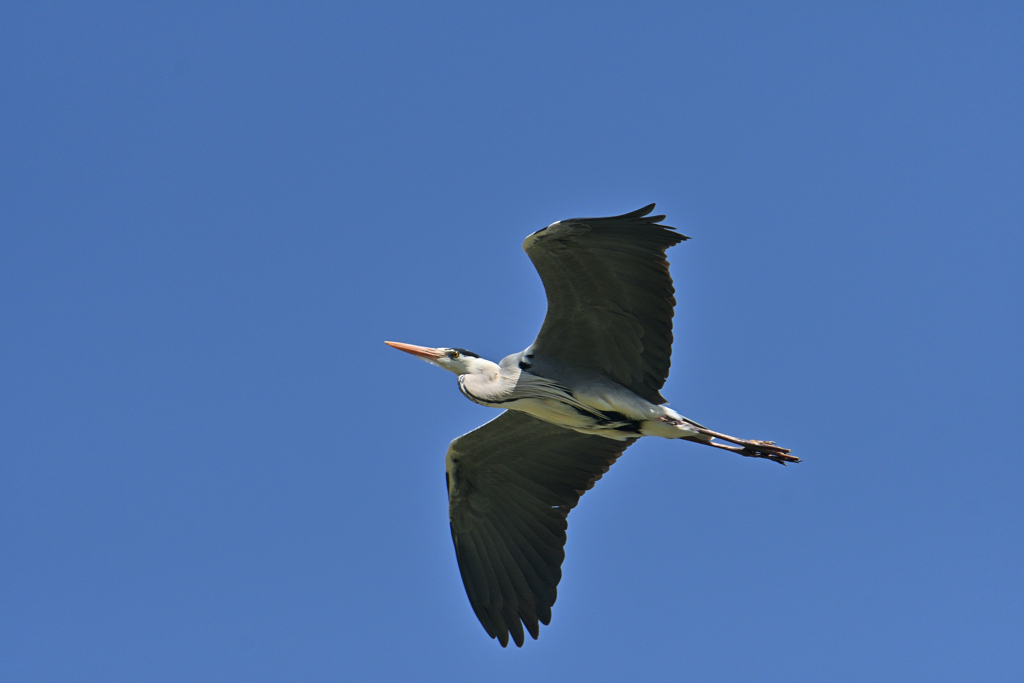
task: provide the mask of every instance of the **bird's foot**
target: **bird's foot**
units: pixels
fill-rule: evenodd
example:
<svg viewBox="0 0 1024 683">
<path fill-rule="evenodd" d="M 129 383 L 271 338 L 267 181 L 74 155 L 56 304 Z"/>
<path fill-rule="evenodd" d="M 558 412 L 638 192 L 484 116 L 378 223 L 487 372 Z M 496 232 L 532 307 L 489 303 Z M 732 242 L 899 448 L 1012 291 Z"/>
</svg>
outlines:
<svg viewBox="0 0 1024 683">
<path fill-rule="evenodd" d="M 732 451 L 744 456 L 768 459 L 783 465 L 801 462 L 800 458 L 790 454 L 790 449 L 780 447 L 771 441 L 748 440 L 740 439 L 715 432 L 699 427 L 698 432 L 712 438 L 703 443 L 719 448 Z M 738 445 L 736 446 L 728 446 L 714 441 L 715 437 L 722 440 Z"/>
<path fill-rule="evenodd" d="M 742 444 L 743 448 L 738 452 L 745 457 L 755 457 L 768 459 L 783 465 L 801 462 L 800 458 L 790 454 L 790 450 L 776 446 L 774 442 L 751 440 Z"/>
</svg>

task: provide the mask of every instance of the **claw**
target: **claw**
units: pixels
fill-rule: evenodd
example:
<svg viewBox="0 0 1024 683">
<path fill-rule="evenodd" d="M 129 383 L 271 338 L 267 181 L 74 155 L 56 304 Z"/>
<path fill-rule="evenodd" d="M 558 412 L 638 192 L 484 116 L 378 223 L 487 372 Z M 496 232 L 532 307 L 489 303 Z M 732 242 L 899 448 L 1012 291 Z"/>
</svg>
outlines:
<svg viewBox="0 0 1024 683">
<path fill-rule="evenodd" d="M 768 459 L 783 465 L 801 462 L 800 458 L 790 455 L 789 449 L 785 449 L 774 446 L 768 446 L 760 445 L 765 442 L 751 442 L 751 445 L 746 446 L 742 449 L 741 454 L 747 457 L 756 457 Z"/>
</svg>

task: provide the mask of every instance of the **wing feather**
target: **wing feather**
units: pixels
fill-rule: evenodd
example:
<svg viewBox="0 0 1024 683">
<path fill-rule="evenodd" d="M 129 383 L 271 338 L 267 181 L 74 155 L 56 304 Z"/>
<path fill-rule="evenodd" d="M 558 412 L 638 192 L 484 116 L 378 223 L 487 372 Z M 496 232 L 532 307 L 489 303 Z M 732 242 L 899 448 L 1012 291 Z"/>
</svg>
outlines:
<svg viewBox="0 0 1024 683">
<path fill-rule="evenodd" d="M 521 647 L 527 631 L 536 640 L 540 623 L 549 624 L 560 578 L 569 512 L 634 440 L 617 441 L 561 428 L 516 411 L 506 411 L 494 420 L 452 442 L 447 457 L 450 521 L 457 558 L 470 604 L 487 633 L 506 647 L 510 638 Z"/>
<path fill-rule="evenodd" d="M 539 369 L 547 360 L 553 364 L 599 372 L 656 405 L 666 402 L 660 393 L 670 369 L 674 291 L 665 253 L 668 248 L 688 238 L 661 224 L 664 215 L 649 216 L 655 205 L 616 217 L 572 219 L 555 223 L 529 236 L 523 245 L 544 283 L 549 308 L 540 332 L 527 353 Z"/>
</svg>

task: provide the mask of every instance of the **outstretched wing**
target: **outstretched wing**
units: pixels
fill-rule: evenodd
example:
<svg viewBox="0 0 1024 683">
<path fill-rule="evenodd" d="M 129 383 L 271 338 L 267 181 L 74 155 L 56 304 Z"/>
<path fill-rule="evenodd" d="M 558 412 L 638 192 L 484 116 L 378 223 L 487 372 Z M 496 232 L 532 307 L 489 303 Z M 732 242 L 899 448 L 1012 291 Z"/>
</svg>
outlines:
<svg viewBox="0 0 1024 683">
<path fill-rule="evenodd" d="M 564 555 L 568 513 L 635 439 L 618 441 L 562 428 L 510 409 L 474 431 L 452 441 L 446 459 L 450 523 L 460 571 L 472 608 L 488 634 L 507 647 L 510 632 L 517 647 L 524 643 L 523 624 L 534 639 L 538 638 L 539 623 L 549 624 Z"/>
<path fill-rule="evenodd" d="M 616 217 L 571 219 L 554 223 L 526 238 L 523 246 L 543 281 L 549 306 L 542 328 L 528 352 L 538 363 L 549 359 L 565 366 L 595 371 L 626 387 L 654 404 L 666 403 L 660 393 L 670 369 L 674 291 L 665 253 L 669 247 L 689 238 L 676 232 L 672 227 L 658 224 L 665 216 L 649 216 L 655 205 L 651 204 L 639 210 Z"/>
</svg>

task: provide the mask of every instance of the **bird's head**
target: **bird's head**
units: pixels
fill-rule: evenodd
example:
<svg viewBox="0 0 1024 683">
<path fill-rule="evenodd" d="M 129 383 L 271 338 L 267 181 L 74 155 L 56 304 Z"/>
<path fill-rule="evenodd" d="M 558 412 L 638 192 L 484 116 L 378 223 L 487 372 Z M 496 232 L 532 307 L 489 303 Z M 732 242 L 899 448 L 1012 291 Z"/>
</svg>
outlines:
<svg viewBox="0 0 1024 683">
<path fill-rule="evenodd" d="M 442 347 L 436 348 L 426 347 L 403 343 L 386 341 L 387 345 L 418 357 L 430 363 L 459 375 L 474 374 L 494 367 L 494 363 L 481 358 L 475 353 L 459 348 L 448 348 Z"/>
</svg>

